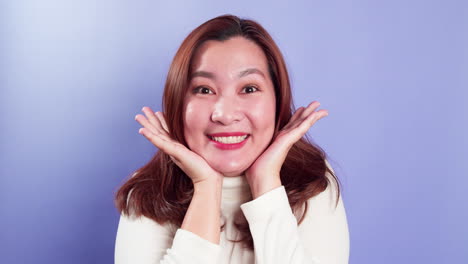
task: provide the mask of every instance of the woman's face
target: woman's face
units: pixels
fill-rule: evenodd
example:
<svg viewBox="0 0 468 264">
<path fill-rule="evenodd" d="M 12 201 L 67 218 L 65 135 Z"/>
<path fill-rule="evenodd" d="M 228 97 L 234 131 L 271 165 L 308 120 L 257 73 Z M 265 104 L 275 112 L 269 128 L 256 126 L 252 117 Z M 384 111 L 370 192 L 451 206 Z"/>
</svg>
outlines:
<svg viewBox="0 0 468 264">
<path fill-rule="evenodd" d="M 223 42 L 211 40 L 201 45 L 194 57 L 189 85 L 184 101 L 184 133 L 185 139 L 190 149 L 204 158 L 212 168 L 227 176 L 237 176 L 243 174 L 270 143 L 274 132 L 276 107 L 274 87 L 269 75 L 266 57 L 261 48 L 253 42 L 242 37 L 235 37 Z"/>
</svg>

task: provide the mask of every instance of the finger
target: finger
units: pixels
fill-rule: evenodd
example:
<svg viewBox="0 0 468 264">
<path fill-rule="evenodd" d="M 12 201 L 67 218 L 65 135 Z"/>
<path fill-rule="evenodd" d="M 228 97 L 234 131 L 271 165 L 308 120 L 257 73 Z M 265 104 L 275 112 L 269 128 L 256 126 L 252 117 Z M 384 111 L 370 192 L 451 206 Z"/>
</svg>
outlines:
<svg viewBox="0 0 468 264">
<path fill-rule="evenodd" d="M 323 109 L 309 115 L 307 118 L 304 118 L 300 120 L 296 120 L 296 122 L 294 122 L 293 127 L 288 130 L 290 131 L 283 131 L 286 133 L 283 136 L 285 144 L 283 145 L 289 148 L 291 146 L 303 137 L 314 123 L 318 120 L 328 115 L 328 111 Z"/>
<path fill-rule="evenodd" d="M 314 112 L 320 105 L 321 104 L 317 101 L 313 101 L 315 102 L 310 103 L 301 115 L 301 116 L 295 125 L 294 128 L 299 126 L 307 119 L 312 115 L 316 113 Z"/>
<path fill-rule="evenodd" d="M 297 117 L 295 117 L 293 121 L 289 123 L 288 124 L 286 127 L 285 125 L 285 129 L 294 129 L 301 125 L 308 116 L 316 109 L 320 106 L 320 103 L 318 101 L 314 101 L 310 103 L 306 108 L 302 107 L 303 108 L 302 110 Z M 299 112 L 298 110 L 295 114 L 298 112 Z"/>
<path fill-rule="evenodd" d="M 142 110 L 145 114 L 147 117 L 147 118 L 152 125 L 161 132 L 163 131 L 163 129 L 158 118 L 155 115 L 151 108 L 146 106 L 142 108 Z"/>
<path fill-rule="evenodd" d="M 305 109 L 304 107 L 299 107 L 301 108 L 297 109 L 293 115 L 290 120 L 283 128 L 283 130 L 287 130 L 288 129 L 292 126 L 293 126 L 294 122 L 300 117 L 302 113 Z"/>
<path fill-rule="evenodd" d="M 151 132 L 156 134 L 159 133 L 155 127 L 148 121 L 146 117 L 140 114 L 138 114 L 135 116 L 135 120 L 139 123 L 144 127 L 150 130 Z"/>
<path fill-rule="evenodd" d="M 139 128 L 139 133 L 143 135 L 152 143 L 158 148 L 162 151 L 169 155 L 174 156 L 178 156 L 177 154 L 178 145 L 173 142 L 164 138 L 161 134 L 155 134 L 146 128 Z"/>
<path fill-rule="evenodd" d="M 157 126 L 158 131 L 165 140 L 172 141 L 172 139 L 169 133 L 169 131 L 163 113 L 158 111 L 154 113 L 156 118 L 157 118 L 157 122 L 158 128 Z"/>
<path fill-rule="evenodd" d="M 158 111 L 158 112 L 155 113 L 155 114 L 162 126 L 165 131 L 169 134 L 169 130 L 163 113 Z"/>
<path fill-rule="evenodd" d="M 304 120 L 298 125 L 302 128 L 298 129 L 304 134 L 309 130 L 311 126 L 315 124 L 317 121 L 326 116 L 328 116 L 328 111 L 324 109 L 322 109 L 320 110 L 311 114 Z"/>
<path fill-rule="evenodd" d="M 163 127 L 160 120 L 151 109 L 152 108 L 147 107 L 143 107 L 142 111 L 143 110 L 150 120 L 150 124 L 155 128 L 157 132 L 164 135 L 168 138 L 169 138 L 169 135 Z"/>
<path fill-rule="evenodd" d="M 155 128 L 143 115 L 137 115 L 135 119 L 145 128 L 149 129 L 150 133 L 156 135 L 162 139 L 166 141 L 172 141 L 172 139 L 169 135 L 161 126 L 161 125 L 162 124 L 158 124 L 159 128 Z M 150 136 L 152 135 L 147 135 Z M 159 123 L 159 119 L 158 122 Z"/>
<path fill-rule="evenodd" d="M 299 109 L 297 109 L 291 118 L 290 121 L 294 122 L 296 120 L 300 117 L 305 109 L 306 108 L 301 106 Z"/>
<path fill-rule="evenodd" d="M 320 103 L 318 101 L 314 101 L 310 103 L 302 113 L 301 116 L 301 118 L 305 119 L 306 118 L 320 106 Z"/>
</svg>

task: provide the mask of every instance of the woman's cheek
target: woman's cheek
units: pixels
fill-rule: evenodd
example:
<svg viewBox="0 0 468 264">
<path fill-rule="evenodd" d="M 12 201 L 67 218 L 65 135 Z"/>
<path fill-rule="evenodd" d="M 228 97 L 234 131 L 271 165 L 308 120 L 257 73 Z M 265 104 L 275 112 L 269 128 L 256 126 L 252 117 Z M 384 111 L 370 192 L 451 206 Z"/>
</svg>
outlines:
<svg viewBox="0 0 468 264">
<path fill-rule="evenodd" d="M 184 116 L 184 134 L 187 142 L 191 147 L 195 143 L 199 141 L 203 137 L 206 127 L 206 118 L 207 120 L 206 113 L 206 105 L 198 101 L 200 100 L 191 100 L 186 103 L 185 111 Z"/>
<path fill-rule="evenodd" d="M 275 101 L 271 102 L 271 100 L 257 100 L 256 102 L 252 102 L 247 109 L 251 109 L 248 112 L 254 121 L 255 122 L 254 126 L 261 127 L 265 129 L 270 127 L 274 128 L 275 118 Z"/>
<path fill-rule="evenodd" d="M 203 100 L 199 100 L 193 99 L 195 100 L 191 100 L 186 103 L 185 114 L 185 119 L 187 124 L 188 122 L 188 125 L 192 125 L 197 124 L 207 118 L 206 116 L 207 114 L 208 109 L 208 104 L 207 102 L 203 102 Z"/>
</svg>

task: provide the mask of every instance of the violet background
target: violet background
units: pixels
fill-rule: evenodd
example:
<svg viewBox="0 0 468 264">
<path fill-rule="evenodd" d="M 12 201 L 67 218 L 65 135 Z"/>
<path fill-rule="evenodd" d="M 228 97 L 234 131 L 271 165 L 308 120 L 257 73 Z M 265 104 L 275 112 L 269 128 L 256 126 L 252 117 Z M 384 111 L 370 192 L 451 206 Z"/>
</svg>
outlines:
<svg viewBox="0 0 468 264">
<path fill-rule="evenodd" d="M 113 205 L 113 194 L 128 175 L 147 162 L 156 150 L 138 131 L 140 126 L 133 118 L 145 104 L 156 110 L 160 109 L 162 90 L 169 64 L 180 43 L 191 30 L 208 19 L 228 13 L 257 20 L 271 33 L 284 54 L 291 75 L 296 107 L 317 99 L 330 115 L 316 124 L 308 133 L 329 154 L 330 160 L 342 183 L 351 241 L 350 263 L 465 263 L 468 258 L 468 200 L 465 193 L 468 185 L 468 1 L 404 0 L 382 1 L 234 1 L 90 1 L 19 1 L 0 2 L 0 225 L 0 263 L 113 263 L 114 245 L 119 215 Z"/>
</svg>

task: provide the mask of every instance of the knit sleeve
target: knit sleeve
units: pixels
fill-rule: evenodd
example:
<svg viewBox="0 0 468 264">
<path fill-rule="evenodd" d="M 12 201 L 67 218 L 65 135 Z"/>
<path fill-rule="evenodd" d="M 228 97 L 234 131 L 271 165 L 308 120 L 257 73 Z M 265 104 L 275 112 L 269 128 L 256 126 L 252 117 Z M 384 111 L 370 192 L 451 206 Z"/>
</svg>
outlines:
<svg viewBox="0 0 468 264">
<path fill-rule="evenodd" d="M 302 223 L 298 226 L 297 221 L 292 212 L 284 186 L 279 187 L 264 194 L 256 199 L 241 205 L 241 209 L 247 219 L 254 242 L 256 264 L 269 264 L 282 263 L 301 264 L 305 263 L 320 264 L 348 264 L 349 252 L 349 237 L 346 214 L 340 194 L 338 205 L 335 209 L 336 196 L 335 189 L 331 183 L 326 190 L 308 201 L 308 210 Z"/>
<path fill-rule="evenodd" d="M 180 229 L 175 230 L 173 226 L 169 224 L 165 225 L 160 225 L 151 219 L 147 218 L 143 216 L 139 217 L 121 215 L 118 227 L 115 244 L 115 264 L 135 264 L 133 263 L 144 264 L 148 263 L 174 264 L 197 263 L 217 263 L 217 259 L 220 252 L 220 246 L 202 238 L 186 230 Z"/>
</svg>

